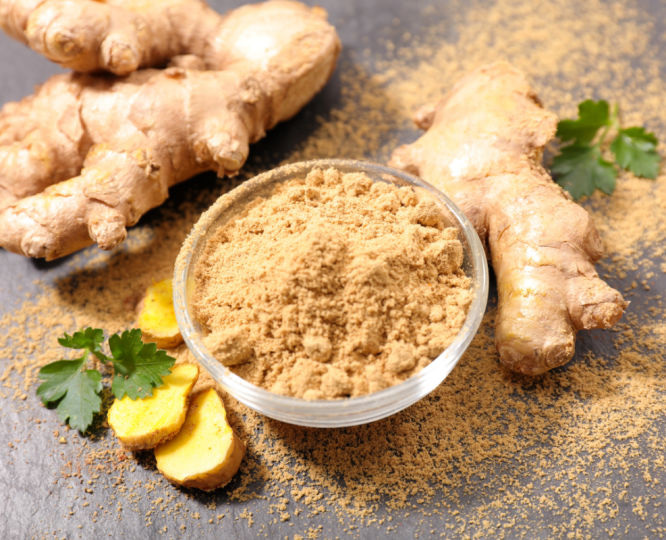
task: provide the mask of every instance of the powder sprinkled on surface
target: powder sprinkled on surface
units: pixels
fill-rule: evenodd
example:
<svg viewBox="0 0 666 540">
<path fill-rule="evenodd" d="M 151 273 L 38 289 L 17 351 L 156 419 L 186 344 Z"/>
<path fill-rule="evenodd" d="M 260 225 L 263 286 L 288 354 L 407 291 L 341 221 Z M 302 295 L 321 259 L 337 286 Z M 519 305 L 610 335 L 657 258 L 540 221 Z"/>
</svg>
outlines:
<svg viewBox="0 0 666 540">
<path fill-rule="evenodd" d="M 230 500 L 243 500 L 237 519 L 249 524 L 261 512 L 271 528 L 253 528 L 251 534 L 311 537 L 372 537 L 385 533 L 454 538 L 597 538 L 602 537 L 658 538 L 666 535 L 666 518 L 663 512 L 665 469 L 664 451 L 666 378 L 666 305 L 654 291 L 666 287 L 666 263 L 663 240 L 666 226 L 666 176 L 651 182 L 622 173 L 612 197 L 596 194 L 588 204 L 605 242 L 607 255 L 599 270 L 632 301 L 624 321 L 615 330 L 580 333 L 576 357 L 569 365 L 535 379 L 513 375 L 499 366 L 492 342 L 492 308 L 472 345 L 448 378 L 430 396 L 395 416 L 369 425 L 336 430 L 298 428 L 263 418 L 231 399 L 224 398 L 233 426 L 250 447 L 241 471 L 230 487 L 201 500 L 156 481 L 137 486 L 133 474 L 113 471 L 113 441 L 90 441 L 83 451 L 100 470 L 82 473 L 97 491 L 105 478 L 113 486 L 119 476 L 125 480 L 106 492 L 105 510 L 76 506 L 78 520 L 85 518 L 90 531 L 117 516 L 103 514 L 122 497 L 127 507 L 140 509 L 139 496 L 152 500 L 151 509 L 172 532 L 186 526 L 224 535 L 233 520 Z M 455 34 L 437 25 L 422 38 L 378 43 L 387 50 L 386 61 L 374 63 L 384 74 L 372 75 L 368 66 L 346 69 L 343 102 L 288 160 L 334 156 L 385 159 L 398 143 L 416 140 L 416 132 L 402 132 L 414 107 L 439 98 L 464 72 L 502 57 L 525 71 L 547 107 L 564 117 L 574 116 L 576 103 L 589 97 L 619 101 L 626 125 L 644 125 L 666 140 L 666 111 L 661 103 L 665 94 L 662 27 L 634 2 L 555 0 L 548 3 L 518 0 L 479 3 L 472 0 L 455 8 Z M 1 413 L 17 423 L 38 414 L 49 421 L 37 429 L 61 430 L 50 449 L 58 460 L 78 445 L 57 443 L 64 432 L 53 412 L 40 410 L 34 392 L 37 367 L 58 358 L 57 335 L 88 324 L 116 332 L 133 324 L 132 302 L 153 280 L 168 277 L 183 238 L 199 215 L 190 205 L 179 204 L 176 211 L 158 210 L 159 222 L 133 231 L 137 244 L 76 270 L 2 319 L 3 394 L 10 399 Z M 31 442 L 12 440 L 5 459 L 11 465 Z M 202 196 L 200 209 L 213 202 L 219 191 Z M 216 520 L 202 528 L 194 513 Z M 80 494 L 79 478 L 73 477 L 70 492 Z M 34 525 L 37 532 L 53 529 L 47 521 Z M 423 17 L 435 17 L 438 8 L 430 7 Z M 183 360 L 191 356 L 183 348 L 175 353 Z M 18 325 L 29 338 L 11 332 Z M 267 505 L 252 505 L 262 497 L 268 497 Z"/>
<path fill-rule="evenodd" d="M 448 347 L 463 325 L 472 297 L 469 278 L 462 272 L 463 251 L 456 227 L 445 227 L 445 218 L 432 198 L 419 201 L 411 187 L 399 187 L 379 181 L 374 183 L 365 173 L 342 173 L 332 169 L 311 171 L 305 178 L 290 180 L 277 186 L 270 197 L 253 201 L 241 216 L 222 226 L 209 238 L 195 269 L 195 288 L 192 303 L 193 313 L 209 333 L 203 340 L 216 358 L 246 380 L 279 394 L 313 399 L 331 399 L 368 394 L 399 383 L 422 370 Z"/>
</svg>

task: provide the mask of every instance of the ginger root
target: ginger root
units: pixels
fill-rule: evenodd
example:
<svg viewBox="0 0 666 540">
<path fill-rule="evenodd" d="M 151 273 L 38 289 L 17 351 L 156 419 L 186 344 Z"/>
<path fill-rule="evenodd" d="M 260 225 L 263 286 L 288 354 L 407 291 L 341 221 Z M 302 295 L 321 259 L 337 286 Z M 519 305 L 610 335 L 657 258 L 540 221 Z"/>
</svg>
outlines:
<svg viewBox="0 0 666 540">
<path fill-rule="evenodd" d="M 211 388 L 195 396 L 192 400 L 185 422 L 177 436 L 167 442 L 156 447 L 155 452 L 157 467 L 168 480 L 178 485 L 209 491 L 226 485 L 238 470 L 245 453 L 245 445 L 237 436 L 228 423 L 224 406 L 215 389 Z"/>
<path fill-rule="evenodd" d="M 166 349 L 173 348 L 182 343 L 183 339 L 178 326 L 173 304 L 172 279 L 165 279 L 148 287 L 146 295 L 139 305 L 138 326 L 142 332 L 144 342 L 155 342 L 158 349 Z"/>
<path fill-rule="evenodd" d="M 120 76 L 127 75 L 139 68 L 160 65 L 179 55 L 193 54 L 203 59 L 211 46 L 211 38 L 219 26 L 221 17 L 201 0 L 151 0 L 144 2 L 129 0 L 114 0 L 110 2 L 94 2 L 82 0 L 1 0 L 0 5 L 0 26 L 9 35 L 62 66 L 80 72 L 108 71 Z"/>
<path fill-rule="evenodd" d="M 116 0 L 110 4 L 90 0 L 0 0 L 0 26 L 9 34 L 63 65 L 87 72 L 105 69 L 127 77 L 73 73 L 53 76 L 30 97 L 6 105 L 0 113 L 0 247 L 19 254 L 51 260 L 71 253 L 94 242 L 108 251 L 126 238 L 126 227 L 135 224 L 144 213 L 165 201 L 170 187 L 206 170 L 215 170 L 219 176 L 236 174 L 247 158 L 249 146 L 279 122 L 292 117 L 324 86 L 334 68 L 341 45 L 333 27 L 326 22 L 326 11 L 285 0 L 243 6 L 221 17 L 198 0 Z M 167 69 L 134 69 L 167 63 Z"/>
<path fill-rule="evenodd" d="M 489 251 L 497 278 L 499 301 L 495 332 L 495 342 L 502 362 L 515 371 L 535 376 L 565 363 L 574 355 L 577 330 L 611 327 L 620 319 L 627 305 L 621 295 L 598 277 L 593 265 L 602 255 L 602 241 L 589 214 L 563 191 L 540 165 L 543 147 L 556 133 L 557 117 L 542 108 L 536 95 L 521 72 L 503 61 L 478 69 L 459 81 L 442 101 L 422 108 L 415 115 L 415 124 L 428 131 L 416 142 L 396 149 L 389 164 L 420 176 L 449 195 L 470 220 Z"/>
<path fill-rule="evenodd" d="M 120 400 L 115 400 L 108 413 L 108 422 L 125 448 L 132 451 L 152 448 L 172 438 L 178 433 L 186 419 L 190 393 L 198 379 L 199 373 L 198 367 L 193 364 L 182 364 L 174 367 L 170 375 L 163 378 L 164 385 L 154 389 L 152 396 L 142 399 L 132 400 L 126 395 Z"/>
</svg>

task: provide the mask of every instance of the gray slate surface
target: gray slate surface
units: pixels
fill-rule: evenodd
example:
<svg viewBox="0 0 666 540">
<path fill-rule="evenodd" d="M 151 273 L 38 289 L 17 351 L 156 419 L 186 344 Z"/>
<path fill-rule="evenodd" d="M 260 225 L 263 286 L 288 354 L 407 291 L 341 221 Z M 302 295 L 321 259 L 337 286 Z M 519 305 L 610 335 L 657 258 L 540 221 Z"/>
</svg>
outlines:
<svg viewBox="0 0 666 540">
<path fill-rule="evenodd" d="M 284 538 L 321 525 L 325 538 L 348 537 L 374 538 L 384 534 L 385 529 L 346 530 L 348 525 L 327 514 L 299 520 L 296 526 L 273 521 L 264 510 L 271 501 L 257 500 L 246 503 L 226 503 L 224 490 L 211 495 L 178 498 L 191 513 L 199 512 L 202 518 L 189 520 L 185 529 L 180 529 L 183 520 L 158 512 L 151 517 L 152 523 L 147 526 L 145 515 L 152 506 L 139 500 L 136 505 L 138 513 L 125 502 L 114 498 L 111 491 L 95 489 L 92 494 L 84 492 L 85 485 L 76 480 L 59 480 L 63 464 L 76 455 L 77 448 L 75 444 L 59 445 L 51 430 L 60 428 L 55 412 L 39 407 L 36 395 L 31 395 L 19 405 L 11 400 L 0 400 L 0 539 L 49 538 L 256 538 Z M 420 15 L 426 3 L 419 0 L 319 0 L 318 4 L 328 9 L 330 21 L 337 26 L 345 48 L 344 59 L 352 49 L 360 52 L 372 45 L 378 36 L 398 38 L 407 30 L 415 34 L 428 22 Z M 32 87 L 61 69 L 4 35 L 0 35 L 0 103 L 16 100 L 32 92 Z M 32 280 L 38 279 L 50 282 L 67 271 L 60 262 L 48 263 L 26 259 L 0 250 L 0 313 L 12 310 L 28 293 L 36 290 Z M 265 141 L 254 147 L 253 151 L 275 156 L 275 163 L 279 162 L 281 155 L 311 129 L 316 115 L 325 114 L 337 103 L 340 89 L 339 79 L 335 76 L 325 90 L 293 120 L 269 133 Z M 430 537 L 430 529 L 443 531 L 441 517 L 432 517 L 423 525 L 419 514 L 399 518 L 401 525 L 393 537 L 412 538 L 416 535 Z M 584 334 L 578 345 L 578 350 L 612 354 L 608 340 L 594 339 L 593 332 Z M 655 37 L 661 34 L 665 19 L 663 2 L 642 0 L 638 3 L 656 18 Z M 627 524 L 646 532 L 650 523 L 627 511 Z M 128 481 L 152 481 L 154 473 L 138 467 Z M 188 189 L 204 188 L 218 181 L 211 175 L 202 175 Z M 452 8 L 443 0 L 437 3 L 436 19 L 450 18 Z M 219 11 L 225 11 L 243 2 L 218 0 L 211 3 Z M 255 526 L 248 528 L 245 519 L 235 520 L 244 510 L 254 513 Z M 653 283 L 652 295 L 666 293 L 666 280 Z M 221 512 L 227 515 L 220 525 L 208 525 L 208 520 Z M 44 422 L 38 429 L 21 422 L 35 416 Z M 641 306 L 649 298 L 640 290 L 631 300 Z M 177 187 L 172 192 L 171 205 L 186 193 Z M 534 530 L 534 538 L 549 538 L 548 530 Z M 8 442 L 20 439 L 19 450 L 8 450 Z M 212 512 L 204 506 L 215 500 L 219 507 Z M 160 219 L 154 211 L 144 219 Z M 400 19 L 400 26 L 391 26 L 394 18 Z M 91 505 L 81 508 L 83 496 Z M 98 511 L 97 522 L 92 522 L 92 513 Z M 414 139 L 414 134 L 406 134 L 406 142 Z M 163 536 L 157 532 L 166 526 L 168 530 Z M 636 532 L 627 536 L 634 538 L 643 537 Z M 0 358 L 0 373 L 6 360 Z M 598 533 L 600 538 L 605 528 L 600 526 Z M 629 283 L 633 279 L 630 274 L 624 282 Z"/>
</svg>

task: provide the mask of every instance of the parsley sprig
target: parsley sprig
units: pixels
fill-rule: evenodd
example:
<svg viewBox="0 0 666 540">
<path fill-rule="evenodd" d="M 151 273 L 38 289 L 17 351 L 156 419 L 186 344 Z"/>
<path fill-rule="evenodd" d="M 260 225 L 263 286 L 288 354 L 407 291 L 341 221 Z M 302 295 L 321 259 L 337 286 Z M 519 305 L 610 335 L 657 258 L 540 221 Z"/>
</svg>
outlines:
<svg viewBox="0 0 666 540">
<path fill-rule="evenodd" d="M 157 350 L 155 343 L 143 343 L 141 329 L 135 329 L 112 335 L 109 339 L 110 357 L 103 353 L 104 332 L 100 329 L 86 328 L 85 330 L 57 339 L 61 346 L 84 351 L 82 357 L 71 360 L 59 360 L 46 365 L 40 369 L 38 376 L 44 381 L 37 390 L 37 394 L 45 405 L 58 402 L 57 409 L 60 420 L 83 432 L 92 424 L 94 414 L 101 411 L 102 374 L 97 369 L 88 369 L 88 360 L 91 354 L 104 364 L 111 364 L 115 370 L 111 390 L 117 399 L 122 399 L 125 394 L 134 400 L 152 395 L 152 389 L 163 385 L 162 377 L 168 375 L 175 362 L 164 350 Z"/>
<path fill-rule="evenodd" d="M 578 105 L 579 118 L 575 120 L 561 120 L 558 125 L 557 135 L 562 142 L 570 142 L 553 161 L 552 172 L 556 175 L 558 183 L 576 199 L 591 195 L 596 188 L 610 195 L 616 187 L 617 166 L 643 178 L 655 179 L 659 171 L 660 157 L 656 150 L 658 142 L 654 134 L 647 132 L 641 127 L 621 128 L 617 103 L 611 111 L 608 101 L 599 101 L 587 100 Z M 610 132 L 617 133 L 610 145 L 610 149 L 615 158 L 615 165 L 602 157 L 602 149 Z M 601 135 L 597 136 L 602 127 Z"/>
</svg>

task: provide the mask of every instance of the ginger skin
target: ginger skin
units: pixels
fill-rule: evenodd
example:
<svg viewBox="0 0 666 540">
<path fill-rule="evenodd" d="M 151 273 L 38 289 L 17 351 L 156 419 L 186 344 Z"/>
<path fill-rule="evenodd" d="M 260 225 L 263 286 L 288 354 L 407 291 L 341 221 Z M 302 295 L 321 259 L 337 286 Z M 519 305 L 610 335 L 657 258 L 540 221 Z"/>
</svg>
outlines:
<svg viewBox="0 0 666 540">
<path fill-rule="evenodd" d="M 459 81 L 441 102 L 421 108 L 415 115 L 415 124 L 428 131 L 415 143 L 396 148 L 389 164 L 420 176 L 449 195 L 470 220 L 489 251 L 497 279 L 499 299 L 494 341 L 503 363 L 516 372 L 537 375 L 568 362 L 574 354 L 577 330 L 611 327 L 620 319 L 627 305 L 621 295 L 598 277 L 593 265 L 602 255 L 602 242 L 589 214 L 563 191 L 540 165 L 543 147 L 555 135 L 558 117 L 542 108 L 535 93 L 521 72 L 503 61 L 478 69 Z"/>
<path fill-rule="evenodd" d="M 200 0 L 151 0 L 147 2 L 132 0 L 107 0 L 101 3 L 84 0 L 1 0 L 0 5 L 0 26 L 7 34 L 60 65 L 82 73 L 105 71 L 124 76 L 140 68 L 161 65 L 177 55 L 192 54 L 203 59 L 211 46 L 211 40 L 221 22 L 222 17 Z"/>
<path fill-rule="evenodd" d="M 334 68 L 341 45 L 323 10 L 286 0 L 243 6 L 222 17 L 197 0 L 155 0 L 141 4 L 123 0 L 106 4 L 84 0 L 0 0 L 0 27 L 61 64 L 85 71 L 105 69 L 124 75 L 139 66 L 159 65 L 169 59 L 167 70 L 141 69 L 121 78 L 78 73 L 52 76 L 35 94 L 17 103 L 7 104 L 0 113 L 0 246 L 10 251 L 32 257 L 58 258 L 96 242 L 103 249 L 110 250 L 126 238 L 126 227 L 135 224 L 144 213 L 165 201 L 170 187 L 206 170 L 215 170 L 219 176 L 236 174 L 247 158 L 249 146 L 279 122 L 291 118 L 324 86 Z"/>
</svg>

